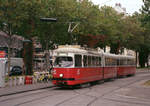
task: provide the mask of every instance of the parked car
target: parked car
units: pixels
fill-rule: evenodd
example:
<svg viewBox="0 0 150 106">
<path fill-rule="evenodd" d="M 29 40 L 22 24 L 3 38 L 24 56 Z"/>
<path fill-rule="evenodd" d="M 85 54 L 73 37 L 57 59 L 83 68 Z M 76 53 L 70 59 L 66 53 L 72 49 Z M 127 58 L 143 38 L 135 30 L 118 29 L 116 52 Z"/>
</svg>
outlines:
<svg viewBox="0 0 150 106">
<path fill-rule="evenodd" d="M 9 76 L 16 75 L 22 75 L 22 68 L 19 66 L 14 66 L 11 70 L 9 74 Z"/>
<path fill-rule="evenodd" d="M 10 73 L 9 74 L 11 76 L 11 75 L 17 75 L 15 73 L 17 73 L 18 75 L 20 75 L 20 72 L 14 72 L 13 70 L 21 70 L 22 71 L 24 63 L 23 63 L 23 59 L 22 58 L 11 58 L 11 64 L 10 64 Z M 5 75 L 8 75 L 8 59 L 7 58 L 2 58 L 6 60 L 6 63 L 5 63 Z M 14 69 L 13 69 L 14 68 Z M 19 73 L 19 74 L 18 73 Z M 21 73 L 22 74 L 22 73 Z"/>
</svg>

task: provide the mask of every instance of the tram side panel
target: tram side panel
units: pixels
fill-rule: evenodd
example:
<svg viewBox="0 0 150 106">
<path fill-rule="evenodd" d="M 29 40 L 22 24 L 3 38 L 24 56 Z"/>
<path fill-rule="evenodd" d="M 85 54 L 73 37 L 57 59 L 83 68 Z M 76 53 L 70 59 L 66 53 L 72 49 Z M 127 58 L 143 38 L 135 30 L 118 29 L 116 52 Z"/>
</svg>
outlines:
<svg viewBox="0 0 150 106">
<path fill-rule="evenodd" d="M 128 75 L 134 75 L 136 72 L 136 66 L 129 66 L 128 69 L 129 70 Z"/>
<path fill-rule="evenodd" d="M 58 85 L 76 85 L 85 83 L 99 80 L 102 80 L 103 76 L 102 72 L 102 68 L 54 68 L 53 73 L 53 84 Z"/>
<path fill-rule="evenodd" d="M 120 77 L 130 75 L 134 75 L 136 72 L 136 67 L 134 66 L 122 66 L 120 67 L 121 66 L 118 67 L 117 76 Z"/>
<path fill-rule="evenodd" d="M 117 77 L 117 67 L 104 67 L 104 71 L 103 69 L 104 75 L 103 73 L 104 76 L 103 77 L 104 79 L 108 79 Z"/>
<path fill-rule="evenodd" d="M 126 70 L 127 70 L 125 66 L 124 67 L 122 66 L 118 66 L 117 75 L 119 77 L 127 75 L 126 74 Z"/>
<path fill-rule="evenodd" d="M 91 68 L 87 68 L 87 70 L 85 74 L 84 73 L 84 77 L 86 80 L 84 81 L 88 82 L 91 82 L 99 80 L 102 80 L 103 78 L 103 72 L 101 67 L 89 67 Z"/>
<path fill-rule="evenodd" d="M 81 84 L 94 81 L 99 80 L 101 80 L 103 78 L 102 73 L 102 68 L 98 68 L 92 67 L 94 68 L 85 68 L 75 69 L 77 70 L 73 72 L 77 72 L 73 74 L 75 79 L 74 84 L 73 82 L 74 85 L 79 84 Z M 68 83 L 68 84 L 72 84 L 70 83 L 72 82 Z"/>
</svg>

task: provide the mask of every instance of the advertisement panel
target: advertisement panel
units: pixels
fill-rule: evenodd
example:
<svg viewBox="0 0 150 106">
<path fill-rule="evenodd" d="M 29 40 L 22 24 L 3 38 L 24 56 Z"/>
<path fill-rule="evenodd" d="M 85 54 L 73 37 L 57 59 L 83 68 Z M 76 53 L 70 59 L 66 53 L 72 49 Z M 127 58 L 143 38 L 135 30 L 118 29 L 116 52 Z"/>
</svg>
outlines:
<svg viewBox="0 0 150 106">
<path fill-rule="evenodd" d="M 4 51 L 0 51 L 0 58 L 5 58 L 6 56 L 6 52 Z"/>
</svg>

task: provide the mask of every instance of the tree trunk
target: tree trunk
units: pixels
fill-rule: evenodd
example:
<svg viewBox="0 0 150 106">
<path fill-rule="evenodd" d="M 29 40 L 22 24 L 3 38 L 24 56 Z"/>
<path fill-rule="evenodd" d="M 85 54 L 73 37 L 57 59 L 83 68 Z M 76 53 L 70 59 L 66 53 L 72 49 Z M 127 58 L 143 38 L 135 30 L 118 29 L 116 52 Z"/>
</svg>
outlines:
<svg viewBox="0 0 150 106">
<path fill-rule="evenodd" d="M 139 64 L 138 59 L 139 61 L 138 56 L 138 52 L 136 50 L 136 67 L 138 67 L 138 62 Z"/>
<path fill-rule="evenodd" d="M 48 72 L 49 69 L 49 64 L 50 66 L 49 62 L 50 64 L 49 59 L 49 53 L 48 42 L 46 44 L 46 69 Z"/>
<path fill-rule="evenodd" d="M 11 60 L 11 55 L 10 57 L 11 53 L 10 46 L 8 43 L 8 77 L 10 73 Z"/>
<path fill-rule="evenodd" d="M 146 63 L 145 58 L 145 54 L 143 52 L 139 52 L 139 63 L 141 68 L 144 68 L 145 66 L 145 61 Z"/>
<path fill-rule="evenodd" d="M 11 61 L 11 43 L 12 31 L 11 33 L 12 30 L 10 24 L 8 27 L 9 32 L 8 33 L 8 77 L 10 73 Z"/>
<path fill-rule="evenodd" d="M 25 65 L 24 70 L 25 68 L 24 72 L 25 70 L 25 75 L 32 75 L 33 73 L 33 68 L 32 70 L 33 66 L 32 67 L 33 63 L 32 65 L 33 61 L 33 46 L 32 41 L 31 41 L 27 40 L 29 41 L 25 41 L 24 40 L 23 45 L 24 50 L 23 53 L 24 67 Z"/>
</svg>

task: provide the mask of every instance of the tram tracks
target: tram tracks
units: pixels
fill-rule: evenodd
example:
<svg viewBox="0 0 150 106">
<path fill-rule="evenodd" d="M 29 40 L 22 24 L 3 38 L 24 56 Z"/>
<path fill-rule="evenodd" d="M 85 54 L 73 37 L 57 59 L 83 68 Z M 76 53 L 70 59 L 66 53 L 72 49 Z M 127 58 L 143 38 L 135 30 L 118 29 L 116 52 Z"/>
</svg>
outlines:
<svg viewBox="0 0 150 106">
<path fill-rule="evenodd" d="M 143 79 L 138 79 L 140 80 L 133 81 L 130 83 L 124 85 L 118 88 L 111 90 L 110 91 L 105 93 L 100 96 L 94 96 L 87 94 L 89 92 L 93 90 L 93 88 L 96 88 L 93 86 L 91 86 L 87 88 L 75 89 L 73 89 L 73 92 L 77 94 L 79 94 L 67 99 L 60 102 L 53 106 L 60 106 L 66 102 L 67 102 L 81 95 L 87 96 L 93 98 L 93 100 L 87 104 L 87 106 L 91 106 L 94 102 L 101 98 L 108 100 L 110 99 L 106 98 L 105 97 L 105 96 L 118 90 L 125 87 L 133 84 Z M 110 100 L 112 101 L 124 103 L 128 103 L 127 102 L 115 100 Z M 77 91 L 79 90 L 83 90 L 81 89 L 85 90 L 83 89 L 89 89 L 87 91 L 82 93 L 81 91 Z M 130 104 L 134 104 L 135 103 L 129 102 Z M 95 89 L 94 91 L 96 92 Z M 97 86 L 96 84 L 95 86 Z M 146 104 L 145 106 L 147 106 Z"/>
<path fill-rule="evenodd" d="M 106 98 L 105 96 L 109 94 L 113 94 L 112 93 L 123 88 L 131 85 L 135 83 L 145 79 L 146 78 L 139 78 L 139 79 L 131 82 L 127 84 L 121 86 L 108 92 L 107 92 L 100 96 L 96 97 L 95 98 L 95 99 L 88 103 L 87 106 L 92 106 L 92 104 L 96 101 L 101 98 L 112 101 L 116 102 L 127 103 L 132 104 L 136 104 L 138 103 L 124 101 L 114 99 Z M 142 103 L 139 104 L 146 106 L 150 106 L 149 105 Z"/>
<path fill-rule="evenodd" d="M 87 96 L 93 98 L 93 100 L 86 105 L 88 106 L 92 106 L 92 104 L 96 101 L 101 98 L 107 100 L 117 102 L 129 104 L 134 104 L 139 105 L 150 106 L 147 104 L 142 103 L 138 103 L 127 101 L 117 100 L 104 97 L 108 95 L 108 94 L 112 94 L 114 92 L 123 88 L 131 85 L 144 79 L 145 78 L 139 78 L 139 79 L 126 84 L 114 89 L 109 91 L 105 93 L 100 96 L 94 96 L 87 94 L 88 92 L 92 91 L 94 86 L 91 86 L 88 88 L 85 89 L 89 89 L 89 90 L 83 93 L 82 93 L 79 91 L 75 89 L 74 89 L 73 93 L 74 92 L 78 94 L 80 95 L 77 95 L 71 98 L 65 100 L 55 105 L 56 106 L 60 106 L 61 104 L 65 104 L 64 103 L 69 101 L 77 97 L 78 96 L 82 95 Z M 93 91 L 98 92 L 96 90 Z M 84 89 L 83 87 L 82 89 Z"/>
<path fill-rule="evenodd" d="M 37 90 L 31 91 L 28 92 L 30 94 L 21 95 L 25 93 L 26 93 L 26 92 L 20 93 L 16 93 L 15 95 L 11 95 L 12 97 L 8 97 L 8 98 L 5 96 L 1 97 L 1 98 L 5 97 L 4 98 L 3 100 L 0 100 L 0 102 L 5 102 L 10 100 L 14 100 L 19 98 L 26 97 L 33 95 L 39 95 L 40 93 L 44 93 L 48 91 L 41 91 L 37 92 L 34 91 L 42 90 L 40 89 Z M 50 90 L 54 89 L 55 87 L 56 86 L 51 86 L 50 88 L 49 86 L 49 91 Z M 46 88 L 43 90 L 48 89 L 48 88 L 47 88 Z M 35 93 L 33 93 L 31 92 L 35 92 Z M 15 96 L 16 96 L 18 97 L 13 97 Z M 18 95 L 20 96 L 17 96 Z M 8 99 L 5 99 L 6 98 Z"/>
<path fill-rule="evenodd" d="M 53 96 L 55 96 L 60 95 L 65 93 L 63 91 L 62 93 L 59 89 L 59 91 L 54 93 L 53 91 L 53 94 L 49 94 L 45 96 L 45 95 L 37 98 L 26 101 L 18 104 L 14 105 L 15 106 L 25 105 L 39 100 L 43 100 L 43 99 Z M 53 90 L 58 88 L 56 87 L 52 87 L 54 88 L 50 90 Z M 67 101 L 66 99 L 65 101 Z M 45 92 L 46 92 L 46 91 L 45 90 Z M 43 93 L 43 92 L 42 91 L 42 93 Z M 73 97 L 72 96 L 72 98 L 73 98 Z M 58 105 L 59 105 L 59 104 L 58 103 Z"/>
<path fill-rule="evenodd" d="M 53 106 L 59 106 L 65 103 L 66 102 L 67 102 L 77 97 L 82 95 L 87 96 L 89 96 L 93 98 L 93 96 L 87 95 L 85 94 L 88 93 L 91 89 L 92 91 L 92 86 L 89 86 L 89 87 L 75 88 L 72 89 L 75 94 L 79 94 L 73 97 L 60 102 L 57 104 Z M 88 89 L 86 92 L 82 93 L 76 90 L 83 90 L 84 89 Z"/>
<path fill-rule="evenodd" d="M 145 77 L 138 77 L 138 79 L 133 81 L 131 81 L 125 84 L 120 86 L 120 85 L 113 89 L 108 91 L 107 92 L 102 94 L 101 96 L 97 96 L 89 94 L 89 92 L 96 92 L 97 94 L 98 90 L 96 89 L 99 84 L 92 86 L 91 86 L 87 88 L 75 89 L 71 89 L 70 91 L 74 93 L 72 97 L 70 98 L 66 98 L 66 99 L 61 101 L 54 105 L 55 106 L 60 106 L 65 103 L 72 100 L 81 95 L 91 97 L 89 98 L 94 98 L 86 105 L 89 106 L 93 106 L 91 105 L 99 99 L 103 99 L 106 100 L 111 101 L 129 104 L 141 105 L 145 106 L 149 106 L 148 104 L 144 103 L 137 103 L 130 101 L 119 100 L 111 98 L 110 98 L 107 96 L 113 94 L 114 92 L 121 89 L 129 86 L 135 83 L 145 79 Z M 65 92 L 63 92 L 63 89 L 59 88 L 57 90 L 59 91 L 51 94 L 44 95 L 46 94 L 43 93 L 51 91 L 56 91 L 56 89 L 58 87 L 53 87 L 49 89 L 50 90 L 36 92 L 29 94 L 24 95 L 20 95 L 16 97 L 13 97 L 2 100 L 0 102 L 5 102 L 17 99 L 24 97 L 27 97 L 31 95 L 38 95 L 42 93 L 45 94 L 40 97 L 34 98 L 30 100 L 27 100 L 27 101 L 16 104 L 15 106 L 18 106 L 30 103 L 36 101 L 44 99 L 48 97 L 54 96 L 61 95 Z M 68 90 L 67 91 L 68 93 Z"/>
<path fill-rule="evenodd" d="M 46 96 L 43 96 L 38 98 L 32 99 L 28 101 L 20 103 L 16 105 L 13 106 L 18 106 L 22 105 L 33 102 L 44 99 L 48 97 L 56 95 L 57 93 L 53 94 L 50 94 Z M 59 92 L 58 94 L 60 94 Z"/>
</svg>

